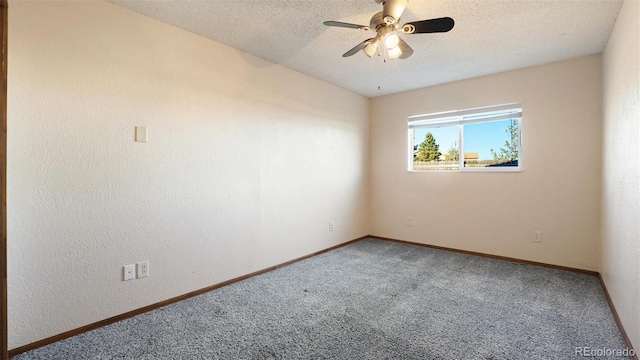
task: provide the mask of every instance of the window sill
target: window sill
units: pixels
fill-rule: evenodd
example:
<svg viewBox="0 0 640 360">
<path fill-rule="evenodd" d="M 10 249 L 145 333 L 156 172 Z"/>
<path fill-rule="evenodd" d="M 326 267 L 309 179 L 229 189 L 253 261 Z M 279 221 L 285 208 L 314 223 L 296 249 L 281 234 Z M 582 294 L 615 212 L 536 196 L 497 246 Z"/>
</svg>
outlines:
<svg viewBox="0 0 640 360">
<path fill-rule="evenodd" d="M 519 173 L 523 171 L 522 168 L 517 167 L 519 168 L 499 169 L 473 168 L 469 168 L 462 170 L 407 170 L 407 172 L 412 173 Z"/>
</svg>

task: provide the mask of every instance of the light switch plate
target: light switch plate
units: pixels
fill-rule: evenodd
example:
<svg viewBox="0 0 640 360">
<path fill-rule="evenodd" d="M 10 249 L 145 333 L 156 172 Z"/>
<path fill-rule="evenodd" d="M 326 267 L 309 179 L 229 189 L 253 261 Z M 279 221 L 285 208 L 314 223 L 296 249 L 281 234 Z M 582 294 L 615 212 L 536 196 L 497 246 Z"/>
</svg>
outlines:
<svg viewBox="0 0 640 360">
<path fill-rule="evenodd" d="M 147 141 L 147 127 L 140 126 L 136 126 L 135 129 L 135 141 L 137 142 L 141 142 L 146 143 Z"/>
<path fill-rule="evenodd" d="M 533 242 L 541 243 L 542 241 L 542 232 L 540 231 L 534 231 L 533 234 Z"/>
</svg>

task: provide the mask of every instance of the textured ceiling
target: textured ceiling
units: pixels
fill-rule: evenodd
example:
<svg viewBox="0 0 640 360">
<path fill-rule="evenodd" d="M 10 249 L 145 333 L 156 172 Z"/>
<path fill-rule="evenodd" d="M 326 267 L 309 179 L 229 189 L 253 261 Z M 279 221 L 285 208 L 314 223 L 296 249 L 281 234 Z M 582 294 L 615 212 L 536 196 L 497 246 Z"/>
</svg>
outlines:
<svg viewBox="0 0 640 360">
<path fill-rule="evenodd" d="M 228 45 L 272 62 L 339 86 L 368 97 L 373 97 L 392 93 L 601 52 L 605 46 L 623 0 L 581 0 L 577 1 L 549 0 L 524 1 L 520 0 L 410 0 L 400 23 L 446 16 L 454 18 L 456 26 L 449 33 L 401 35 L 415 52 L 409 59 L 385 62 L 379 57 L 369 58 L 361 52 L 349 58 L 342 58 L 342 54 L 363 40 L 376 36 L 375 32 L 323 26 L 323 21 L 330 20 L 368 25 L 372 15 L 383 8 L 373 0 L 227 0 L 191 1 L 108 0 L 112 3 Z"/>
</svg>

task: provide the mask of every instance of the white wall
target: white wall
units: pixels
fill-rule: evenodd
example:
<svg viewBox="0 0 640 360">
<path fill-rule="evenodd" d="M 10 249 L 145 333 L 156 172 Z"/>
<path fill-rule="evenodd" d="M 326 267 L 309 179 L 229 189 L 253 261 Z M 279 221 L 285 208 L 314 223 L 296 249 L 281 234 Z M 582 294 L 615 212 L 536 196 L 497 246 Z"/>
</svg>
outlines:
<svg viewBox="0 0 640 360">
<path fill-rule="evenodd" d="M 9 344 L 12 348 L 317 251 L 368 234 L 368 99 L 105 2 L 33 2 L 13 1 L 10 10 L 10 35 L 8 107 L 8 240 Z M 150 278 L 122 282 L 122 265 L 150 260 Z M 149 127 L 149 143 L 133 142 L 136 124 Z M 335 232 L 328 232 L 328 221 L 335 221 Z"/>
<path fill-rule="evenodd" d="M 604 74 L 603 197 L 602 274 L 606 286 L 631 342 L 640 351 L 640 97 L 640 24 L 639 20 L 640 1 L 625 1 L 603 55 Z"/>
<path fill-rule="evenodd" d="M 594 55 L 585 57 L 426 88 L 372 99 L 370 108 L 371 118 L 371 231 L 373 235 L 597 271 L 600 224 L 601 150 L 601 56 Z M 407 116 L 501 104 L 523 102 L 523 171 L 518 173 L 407 172 Z M 533 230 L 543 231 L 542 243 L 531 242 Z M 405 226 L 406 217 L 413 218 L 414 226 Z"/>
</svg>

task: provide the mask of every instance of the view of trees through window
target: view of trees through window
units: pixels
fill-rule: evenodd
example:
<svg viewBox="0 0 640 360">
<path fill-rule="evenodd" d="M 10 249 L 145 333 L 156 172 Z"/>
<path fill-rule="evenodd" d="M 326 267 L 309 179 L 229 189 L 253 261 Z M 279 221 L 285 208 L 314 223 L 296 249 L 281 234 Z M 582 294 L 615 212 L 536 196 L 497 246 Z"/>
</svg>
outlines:
<svg viewBox="0 0 640 360">
<path fill-rule="evenodd" d="M 507 119 L 507 120 L 483 122 L 475 122 L 456 125 L 420 127 L 413 129 L 413 170 L 459 170 L 460 165 L 466 168 L 507 167 L 517 167 L 519 159 L 519 138 L 518 119 Z"/>
</svg>

